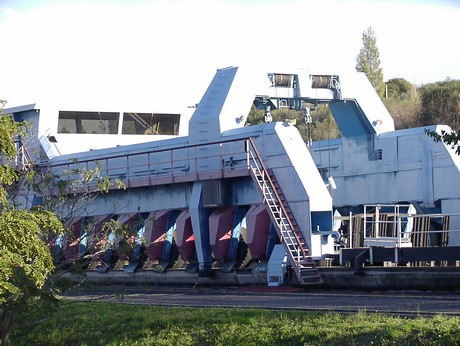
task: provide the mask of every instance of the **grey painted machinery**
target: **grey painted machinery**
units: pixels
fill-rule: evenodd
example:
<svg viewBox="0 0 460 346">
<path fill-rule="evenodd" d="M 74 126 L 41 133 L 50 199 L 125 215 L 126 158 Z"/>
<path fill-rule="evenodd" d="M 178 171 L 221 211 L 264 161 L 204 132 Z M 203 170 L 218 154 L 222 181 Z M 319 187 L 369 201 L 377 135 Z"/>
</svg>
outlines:
<svg viewBox="0 0 460 346">
<path fill-rule="evenodd" d="M 100 195 L 74 216 L 75 236 L 81 245 L 72 255 L 90 249 L 91 239 L 86 238 L 84 224 L 90 216 L 100 222 L 114 217 L 137 228 L 144 241 L 139 245 L 145 256 L 141 259 L 139 249 L 129 254 L 117 253 L 125 272 L 154 268 L 161 271 L 171 267 L 178 258 L 171 255 L 175 248 L 188 269 L 207 276 L 217 266 L 221 272 L 230 272 L 241 266 L 242 243 L 248 247 L 245 256 L 267 273 L 267 282 L 277 284 L 284 280 L 276 273 L 288 263 L 300 284 L 322 282 L 315 263 L 336 254 L 340 235 L 332 224 L 334 208 L 345 215 L 351 211 L 362 211 L 367 204 L 401 204 L 414 206 L 418 212 L 456 213 L 459 209 L 460 191 L 458 185 L 460 160 L 450 148 L 429 138 L 422 128 L 395 131 L 393 120 L 363 74 L 310 74 L 303 70 L 292 73 L 258 73 L 231 67 L 218 70 L 190 119 L 188 135 L 124 145 L 58 155 L 53 148 L 53 141 L 59 143 L 59 133 L 38 137 L 30 142 L 40 148 L 38 156 L 33 157 L 36 163 L 58 175 L 72 169 L 90 169 L 101 163 L 102 174 L 123 181 L 127 188 L 123 191 L 113 187 L 108 194 Z M 270 122 L 272 109 L 286 107 L 304 111 L 307 121 L 309 114 L 308 104 L 328 103 L 343 138 L 305 144 L 296 128 L 287 122 Z M 33 106 L 8 110 L 18 120 L 28 120 L 35 124 L 40 122 L 40 111 Z M 252 103 L 266 110 L 266 124 L 245 126 L 246 118 Z M 102 273 L 114 267 L 108 254 L 96 269 Z M 460 217 L 452 215 L 449 226 L 459 229 Z M 449 236 L 449 245 L 459 245 L 458 232 Z M 60 246 L 64 251 L 73 245 L 64 241 Z M 157 222 L 138 222 L 140 217 Z M 280 245 L 287 256 L 279 256 Z M 267 266 L 270 261 L 276 268 L 271 271 Z M 275 245 L 277 257 L 270 258 Z M 446 126 L 432 126 L 438 132 Z"/>
</svg>

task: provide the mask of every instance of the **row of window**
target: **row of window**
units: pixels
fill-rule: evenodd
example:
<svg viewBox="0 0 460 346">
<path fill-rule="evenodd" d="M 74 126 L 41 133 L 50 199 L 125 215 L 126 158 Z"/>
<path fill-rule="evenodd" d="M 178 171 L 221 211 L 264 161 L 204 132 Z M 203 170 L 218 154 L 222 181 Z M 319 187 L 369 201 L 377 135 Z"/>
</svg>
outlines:
<svg viewBox="0 0 460 346">
<path fill-rule="evenodd" d="M 93 112 L 71 111 L 59 111 L 58 133 L 87 134 L 119 134 L 120 113 L 114 112 Z M 148 135 L 178 135 L 179 131 L 180 118 L 180 114 L 137 113 L 122 113 L 122 123 L 121 134 Z"/>
</svg>

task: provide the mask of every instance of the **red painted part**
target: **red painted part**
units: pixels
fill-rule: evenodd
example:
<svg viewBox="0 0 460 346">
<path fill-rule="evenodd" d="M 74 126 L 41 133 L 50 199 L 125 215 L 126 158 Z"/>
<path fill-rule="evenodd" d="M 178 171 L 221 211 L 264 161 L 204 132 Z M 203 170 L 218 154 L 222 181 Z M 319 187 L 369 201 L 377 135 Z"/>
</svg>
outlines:
<svg viewBox="0 0 460 346">
<path fill-rule="evenodd" d="M 195 258 L 195 240 L 192 227 L 190 213 L 188 210 L 183 210 L 179 215 L 176 220 L 176 236 L 175 238 L 179 253 L 183 261 L 193 261 Z"/>
<path fill-rule="evenodd" d="M 150 260 L 161 260 L 163 251 L 166 230 L 168 222 L 169 211 L 158 211 L 150 213 L 145 223 L 144 239 L 147 253 Z"/>
<path fill-rule="evenodd" d="M 102 237 L 102 230 L 105 223 L 112 219 L 112 215 L 102 215 L 96 217 L 94 223 L 94 230 L 90 232 L 94 234 L 92 238 L 88 239 L 88 251 L 94 255 L 94 260 L 100 260 L 103 254 L 102 254 L 101 250 L 106 241 L 106 237 Z"/>
<path fill-rule="evenodd" d="M 265 206 L 261 204 L 262 205 L 252 205 L 246 215 L 247 239 L 247 244 L 250 252 L 253 259 L 265 259 L 266 255 L 270 226 L 270 218 Z"/>
<path fill-rule="evenodd" d="M 218 209 L 213 212 L 209 218 L 209 225 L 210 243 L 215 260 L 224 260 L 228 258 L 229 247 L 232 236 L 233 226 L 235 211 L 234 206 L 229 208 Z"/>
<path fill-rule="evenodd" d="M 65 260 L 75 260 L 78 256 L 79 247 L 81 231 L 83 220 L 83 218 L 78 218 L 70 227 L 72 230 L 71 234 L 67 235 L 65 241 L 63 245 L 63 252 Z"/>
<path fill-rule="evenodd" d="M 132 252 L 132 245 L 135 241 L 134 235 L 129 238 L 124 240 L 128 246 L 121 246 L 120 248 L 121 237 L 117 236 L 115 242 L 116 250 L 119 256 L 119 259 L 125 261 L 129 260 Z M 137 225 L 139 215 L 136 212 L 131 214 L 121 214 L 118 219 L 118 222 L 123 226 L 127 225 L 135 229 Z"/>
</svg>

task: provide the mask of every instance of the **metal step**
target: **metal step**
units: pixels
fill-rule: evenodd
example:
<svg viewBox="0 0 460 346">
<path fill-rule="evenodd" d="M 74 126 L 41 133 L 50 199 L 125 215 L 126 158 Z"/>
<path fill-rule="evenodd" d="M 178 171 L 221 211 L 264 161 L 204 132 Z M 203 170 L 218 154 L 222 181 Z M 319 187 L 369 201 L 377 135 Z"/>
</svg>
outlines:
<svg viewBox="0 0 460 346">
<path fill-rule="evenodd" d="M 310 252 L 302 233 L 299 229 L 297 224 L 272 171 L 266 170 L 261 162 L 261 158 L 257 155 L 257 151 L 254 146 L 254 152 L 251 156 L 253 160 L 250 165 L 253 178 L 258 185 L 273 222 L 296 275 L 300 284 L 306 284 L 321 283 L 322 279 L 314 261 L 310 256 Z"/>
</svg>

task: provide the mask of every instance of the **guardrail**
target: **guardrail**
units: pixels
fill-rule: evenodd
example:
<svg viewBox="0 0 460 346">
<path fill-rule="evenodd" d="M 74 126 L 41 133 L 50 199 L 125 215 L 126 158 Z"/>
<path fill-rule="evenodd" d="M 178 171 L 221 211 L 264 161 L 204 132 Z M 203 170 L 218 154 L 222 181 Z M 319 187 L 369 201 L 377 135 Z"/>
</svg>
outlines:
<svg viewBox="0 0 460 346">
<path fill-rule="evenodd" d="M 14 161 L 15 169 L 19 171 L 21 170 L 25 170 L 33 165 L 34 163 L 28 151 L 26 146 L 24 144 L 20 139 L 15 139 L 14 142 L 17 154 L 14 158 Z"/>
<path fill-rule="evenodd" d="M 74 159 L 70 159 L 65 162 L 50 162 L 50 166 L 54 174 L 65 180 L 66 176 L 70 177 L 73 173 L 92 170 L 98 168 L 102 177 L 108 177 L 112 180 L 118 179 L 124 183 L 127 188 L 134 187 L 165 184 L 201 180 L 215 179 L 248 175 L 250 174 L 250 151 L 249 138 L 243 138 L 207 143 L 146 150 L 132 152 L 125 150 L 124 152 L 109 154 L 105 157 L 96 159 L 92 158 L 86 158 L 80 154 L 76 154 Z M 97 189 L 96 184 L 90 184 L 87 189 Z M 112 184 L 111 188 L 117 188 L 116 184 Z"/>
<path fill-rule="evenodd" d="M 456 213 L 442 214 L 438 213 L 430 214 L 416 214 L 415 211 L 411 211 L 411 205 L 393 205 L 376 204 L 364 206 L 364 213 L 339 217 L 339 219 L 348 223 L 346 248 L 352 248 L 376 246 L 385 247 L 417 247 L 440 246 L 447 246 L 449 241 L 449 234 L 453 232 L 460 232 L 460 230 L 450 229 L 450 222 L 452 217 L 460 217 L 460 213 Z"/>
</svg>

